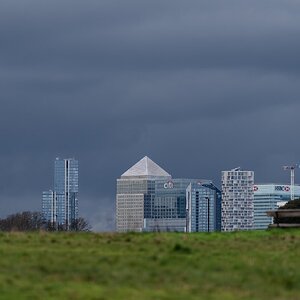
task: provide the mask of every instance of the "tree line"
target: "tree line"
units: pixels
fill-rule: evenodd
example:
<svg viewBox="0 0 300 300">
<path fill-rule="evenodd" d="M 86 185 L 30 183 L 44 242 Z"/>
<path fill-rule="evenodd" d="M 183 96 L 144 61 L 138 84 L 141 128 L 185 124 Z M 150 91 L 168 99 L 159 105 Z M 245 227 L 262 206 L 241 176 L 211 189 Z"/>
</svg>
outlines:
<svg viewBox="0 0 300 300">
<path fill-rule="evenodd" d="M 68 226 L 61 224 L 50 222 L 45 221 L 41 212 L 34 212 L 27 211 L 13 214 L 12 214 L 3 219 L 0 219 L 0 231 L 38 231 L 42 230 L 47 231 L 91 231 L 91 226 L 84 218 L 80 217 L 74 221 Z"/>
</svg>

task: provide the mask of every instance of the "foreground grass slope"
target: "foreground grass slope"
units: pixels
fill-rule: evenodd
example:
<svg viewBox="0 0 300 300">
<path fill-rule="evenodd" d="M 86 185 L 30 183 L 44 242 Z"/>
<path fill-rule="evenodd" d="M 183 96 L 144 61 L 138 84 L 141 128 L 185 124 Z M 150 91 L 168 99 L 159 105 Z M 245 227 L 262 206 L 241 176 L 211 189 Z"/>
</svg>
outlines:
<svg viewBox="0 0 300 300">
<path fill-rule="evenodd" d="M 194 234 L 163 233 L 157 234 L 105 234 L 83 233 L 0 233 L 0 299 L 201 299 L 300 299 L 300 230 L 283 231 L 240 232 L 234 233 Z"/>
</svg>

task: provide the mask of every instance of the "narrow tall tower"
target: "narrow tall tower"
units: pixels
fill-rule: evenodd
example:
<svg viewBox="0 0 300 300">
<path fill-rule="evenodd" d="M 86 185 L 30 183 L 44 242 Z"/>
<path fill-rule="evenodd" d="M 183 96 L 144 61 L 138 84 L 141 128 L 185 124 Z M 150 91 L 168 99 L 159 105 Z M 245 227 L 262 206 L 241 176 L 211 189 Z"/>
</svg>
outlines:
<svg viewBox="0 0 300 300">
<path fill-rule="evenodd" d="M 54 190 L 50 190 L 43 193 L 42 208 L 43 215 L 46 221 L 50 222 L 55 225 L 59 226 L 63 226 L 67 231 L 75 220 L 78 219 L 78 161 L 72 158 L 68 159 L 64 159 L 56 158 L 54 165 Z"/>
<path fill-rule="evenodd" d="M 230 171 L 223 171 L 222 174 L 222 231 L 247 230 L 253 229 L 253 225 L 254 209 L 253 205 L 254 195 L 253 187 L 254 183 L 254 171 L 244 171 L 239 168 L 237 168 Z"/>
</svg>

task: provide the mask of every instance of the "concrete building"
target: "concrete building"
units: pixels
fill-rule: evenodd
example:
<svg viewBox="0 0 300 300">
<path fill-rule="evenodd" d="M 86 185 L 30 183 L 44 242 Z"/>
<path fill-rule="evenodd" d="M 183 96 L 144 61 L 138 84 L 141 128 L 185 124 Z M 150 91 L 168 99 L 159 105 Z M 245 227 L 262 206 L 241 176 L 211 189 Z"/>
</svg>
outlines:
<svg viewBox="0 0 300 300">
<path fill-rule="evenodd" d="M 253 207 L 254 195 L 253 187 L 254 185 L 254 171 L 244 171 L 239 168 L 231 170 L 222 172 L 222 231 L 247 230 L 253 229 L 254 206 Z"/>
<path fill-rule="evenodd" d="M 264 229 L 268 228 L 268 225 L 273 223 L 273 218 L 266 215 L 266 211 L 272 210 L 276 210 L 279 205 L 283 204 L 291 199 L 291 186 L 283 184 L 255 184 L 253 188 L 254 190 L 254 229 Z M 294 189 L 295 200 L 296 199 L 300 198 L 300 186 L 295 184 Z"/>
<path fill-rule="evenodd" d="M 69 229 L 73 222 L 78 219 L 78 161 L 72 158 L 68 159 L 64 159 L 56 158 L 54 165 L 54 188 L 55 189 L 43 192 L 42 203 L 42 211 L 45 221 L 50 222 L 56 225 L 64 226 L 65 229 Z"/>
</svg>

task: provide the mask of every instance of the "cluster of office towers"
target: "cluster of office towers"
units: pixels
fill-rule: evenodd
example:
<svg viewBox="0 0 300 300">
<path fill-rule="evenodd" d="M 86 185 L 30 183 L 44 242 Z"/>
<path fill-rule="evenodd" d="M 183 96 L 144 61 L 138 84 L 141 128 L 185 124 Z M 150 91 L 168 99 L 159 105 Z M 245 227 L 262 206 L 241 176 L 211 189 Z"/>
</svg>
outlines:
<svg viewBox="0 0 300 300">
<path fill-rule="evenodd" d="M 290 200 L 290 192 L 291 186 L 278 184 L 254 184 L 254 171 L 244 171 L 239 168 L 222 172 L 222 187 L 220 191 L 212 181 L 200 179 L 175 179 L 148 157 L 144 157 L 117 179 L 116 212 L 116 228 L 118 232 L 137 231 L 164 231 L 197 232 L 228 231 L 241 230 L 266 229 L 273 219 L 266 215 L 266 211 L 276 209 L 280 203 Z M 300 186 L 295 186 L 295 196 L 300 197 Z"/>
<path fill-rule="evenodd" d="M 290 199 L 291 186 L 283 184 L 254 184 L 254 171 L 246 171 L 239 168 L 222 172 L 222 184 L 221 191 L 211 180 L 201 179 L 174 178 L 149 158 L 145 157 L 124 173 L 117 180 L 116 211 L 116 228 L 118 232 L 135 231 L 169 231 L 192 232 L 230 231 L 239 230 L 266 229 L 273 219 L 266 215 L 266 211 L 275 209 Z M 73 158 L 64 159 L 56 158 L 54 162 L 54 184 L 52 189 L 43 192 L 42 201 L 42 211 L 45 221 L 64 229 L 68 230 L 78 218 L 78 161 Z M 296 185 L 292 188 L 296 198 L 300 198 L 300 186 Z"/>
</svg>

